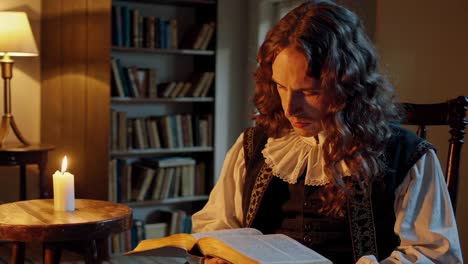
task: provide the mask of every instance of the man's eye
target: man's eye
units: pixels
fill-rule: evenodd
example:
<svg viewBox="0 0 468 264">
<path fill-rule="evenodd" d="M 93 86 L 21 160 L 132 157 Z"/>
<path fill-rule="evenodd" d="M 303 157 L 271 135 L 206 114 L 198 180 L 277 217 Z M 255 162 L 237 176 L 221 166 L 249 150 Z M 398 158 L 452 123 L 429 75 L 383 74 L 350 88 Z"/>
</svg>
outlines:
<svg viewBox="0 0 468 264">
<path fill-rule="evenodd" d="M 303 91 L 303 94 L 307 96 L 313 96 L 320 95 L 320 91 L 315 90 L 311 91 L 305 90 L 307 91 Z"/>
</svg>

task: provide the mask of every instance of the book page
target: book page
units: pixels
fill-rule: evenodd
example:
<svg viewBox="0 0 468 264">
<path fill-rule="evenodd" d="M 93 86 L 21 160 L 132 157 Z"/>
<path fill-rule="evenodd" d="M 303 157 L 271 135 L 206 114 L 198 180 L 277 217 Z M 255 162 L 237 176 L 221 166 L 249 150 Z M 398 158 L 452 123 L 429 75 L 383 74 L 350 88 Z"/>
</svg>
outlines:
<svg viewBox="0 0 468 264">
<path fill-rule="evenodd" d="M 142 240 L 137 246 L 134 250 L 126 253 L 128 255 L 134 254 L 143 255 L 157 255 L 162 256 L 181 257 L 185 257 L 188 251 L 193 247 L 196 242 L 192 236 L 188 234 L 176 234 L 168 237 Z"/>
<path fill-rule="evenodd" d="M 230 236 L 247 236 L 258 235 L 262 235 L 261 231 L 258 230 L 253 228 L 237 228 L 235 229 L 228 229 L 220 230 L 209 232 L 198 233 L 194 233 L 191 235 L 197 239 L 197 240 L 203 237 L 211 237 L 216 238 Z"/>
<path fill-rule="evenodd" d="M 248 257 L 254 259 L 263 264 L 287 264 L 291 263 L 304 264 L 331 264 L 332 262 L 314 251 L 306 247 L 293 239 L 281 234 L 273 234 L 271 235 L 237 236 L 221 236 L 217 238 L 222 241 L 222 242 Z"/>
</svg>

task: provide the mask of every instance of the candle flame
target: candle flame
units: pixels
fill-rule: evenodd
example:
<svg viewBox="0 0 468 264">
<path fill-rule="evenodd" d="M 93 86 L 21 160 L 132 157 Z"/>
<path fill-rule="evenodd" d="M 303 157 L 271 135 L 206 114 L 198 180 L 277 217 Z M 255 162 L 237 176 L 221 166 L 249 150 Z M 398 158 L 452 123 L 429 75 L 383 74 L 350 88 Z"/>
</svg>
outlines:
<svg viewBox="0 0 468 264">
<path fill-rule="evenodd" d="M 67 167 L 67 158 L 65 155 L 62 162 L 61 172 L 64 173 L 66 171 Z"/>
</svg>

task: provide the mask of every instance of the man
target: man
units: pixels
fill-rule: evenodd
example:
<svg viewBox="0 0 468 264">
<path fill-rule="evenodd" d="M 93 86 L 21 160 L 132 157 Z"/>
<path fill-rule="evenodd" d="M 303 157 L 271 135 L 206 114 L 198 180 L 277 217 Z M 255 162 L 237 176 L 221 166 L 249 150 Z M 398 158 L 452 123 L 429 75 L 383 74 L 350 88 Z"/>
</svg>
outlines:
<svg viewBox="0 0 468 264">
<path fill-rule="evenodd" d="M 455 220 L 439 162 L 431 144 L 419 138 L 415 134 L 390 123 L 398 118 L 398 111 L 393 101 L 393 89 L 378 71 L 377 56 L 356 15 L 341 6 L 327 2 L 314 3 L 306 2 L 288 13 L 268 34 L 258 53 L 257 61 L 255 103 L 259 113 L 254 116 L 257 126 L 246 130 L 227 154 L 220 179 L 214 188 L 206 206 L 192 217 L 194 232 L 243 227 L 254 227 L 265 233 L 284 233 L 337 263 L 461 263 L 462 259 Z M 218 259 L 208 259 L 204 263 L 223 263 Z"/>
</svg>

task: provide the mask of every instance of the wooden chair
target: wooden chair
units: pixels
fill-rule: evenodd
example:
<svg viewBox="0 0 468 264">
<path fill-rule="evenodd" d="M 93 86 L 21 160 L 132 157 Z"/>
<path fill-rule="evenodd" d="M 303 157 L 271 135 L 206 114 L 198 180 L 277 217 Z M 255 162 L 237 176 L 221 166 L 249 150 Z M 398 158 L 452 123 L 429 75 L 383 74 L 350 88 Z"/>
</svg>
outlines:
<svg viewBox="0 0 468 264">
<path fill-rule="evenodd" d="M 426 126 L 447 125 L 450 127 L 449 148 L 445 176 L 454 212 L 456 210 L 459 175 L 459 171 L 461 155 L 461 149 L 464 142 L 465 127 L 468 123 L 467 119 L 465 118 L 468 107 L 468 97 L 460 96 L 443 103 L 426 104 L 400 103 L 403 118 L 400 123 L 407 125 L 418 125 L 417 133 L 421 138 L 426 138 L 427 133 Z"/>
</svg>

